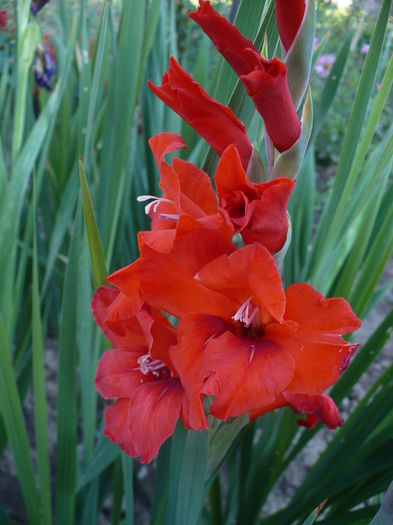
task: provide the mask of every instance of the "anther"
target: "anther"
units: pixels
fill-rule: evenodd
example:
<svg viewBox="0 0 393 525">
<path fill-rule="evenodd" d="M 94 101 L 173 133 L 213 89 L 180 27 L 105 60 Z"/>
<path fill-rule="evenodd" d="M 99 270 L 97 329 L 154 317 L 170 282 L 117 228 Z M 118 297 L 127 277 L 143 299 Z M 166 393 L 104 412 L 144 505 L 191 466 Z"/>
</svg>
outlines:
<svg viewBox="0 0 393 525">
<path fill-rule="evenodd" d="M 144 202 L 152 199 L 152 202 L 151 202 L 145 206 L 145 214 L 149 214 L 149 213 L 152 207 L 155 213 L 158 206 L 161 202 L 165 202 L 170 203 L 175 205 L 174 201 L 161 197 L 159 198 L 155 196 L 149 195 L 142 195 L 137 197 L 137 201 L 140 202 Z"/>
</svg>

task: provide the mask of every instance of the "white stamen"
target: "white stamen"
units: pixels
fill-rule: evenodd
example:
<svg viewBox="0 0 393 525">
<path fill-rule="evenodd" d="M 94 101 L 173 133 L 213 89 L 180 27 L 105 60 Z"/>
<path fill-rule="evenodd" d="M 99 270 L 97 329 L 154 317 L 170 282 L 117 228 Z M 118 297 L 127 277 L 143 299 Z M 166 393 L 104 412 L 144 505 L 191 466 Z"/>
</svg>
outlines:
<svg viewBox="0 0 393 525">
<path fill-rule="evenodd" d="M 139 363 L 139 367 L 138 369 L 145 375 L 151 372 L 153 373 L 153 375 L 157 376 L 160 374 L 156 371 L 161 369 L 166 367 L 166 366 L 162 361 L 158 360 L 152 360 L 149 354 L 145 354 L 137 359 L 138 365 Z"/>
<path fill-rule="evenodd" d="M 249 327 L 257 314 L 259 309 L 258 307 L 252 304 L 252 299 L 250 296 L 240 307 L 232 318 L 236 321 L 242 322 L 246 326 L 244 327 Z"/>
<path fill-rule="evenodd" d="M 151 207 L 152 208 L 155 213 L 158 206 L 161 202 L 165 202 L 170 203 L 175 205 L 174 201 L 161 197 L 159 198 L 155 196 L 151 195 L 142 195 L 137 197 L 137 201 L 140 202 L 144 202 L 152 199 L 152 202 L 151 202 L 145 206 L 145 214 L 148 215 L 150 211 Z"/>
</svg>

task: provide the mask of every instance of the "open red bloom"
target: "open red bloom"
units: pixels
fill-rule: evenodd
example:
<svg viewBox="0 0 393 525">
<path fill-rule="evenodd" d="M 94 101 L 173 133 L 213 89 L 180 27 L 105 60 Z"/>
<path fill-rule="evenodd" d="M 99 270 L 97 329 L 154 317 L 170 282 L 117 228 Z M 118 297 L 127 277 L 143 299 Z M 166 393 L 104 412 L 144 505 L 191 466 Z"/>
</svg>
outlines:
<svg viewBox="0 0 393 525">
<path fill-rule="evenodd" d="M 229 255 L 220 256 L 198 271 L 196 279 L 213 293 L 216 302 L 221 295 L 221 314 L 209 315 L 205 306 L 200 304 L 200 314 L 184 315 L 178 326 L 178 344 L 170 350 L 172 361 L 181 374 L 184 386 L 188 391 L 216 395 L 210 410 L 214 416 L 223 420 L 249 412 L 253 417 L 283 405 L 290 405 L 294 410 L 305 412 L 311 416 L 306 421 L 307 425 L 315 424 L 315 418 L 320 418 L 332 428 L 340 423 L 337 411 L 323 395 L 324 391 L 335 382 L 346 367 L 357 346 L 344 341 L 341 336 L 359 328 L 360 322 L 344 299 L 326 299 L 307 284 L 296 284 L 283 291 L 281 280 L 273 258 L 265 248 L 256 244 L 247 246 Z"/>
<path fill-rule="evenodd" d="M 304 16 L 306 4 L 305 0 L 275 0 L 275 6 L 277 26 L 280 38 L 285 50 L 289 50 L 302 22 Z"/>
<path fill-rule="evenodd" d="M 288 229 L 287 206 L 290 195 L 295 183 L 292 179 L 280 178 L 267 182 L 255 184 L 248 180 L 235 147 L 229 146 L 220 159 L 215 176 L 215 179 L 220 205 L 230 217 L 236 232 L 240 232 L 243 240 L 246 244 L 257 242 L 263 245 L 272 253 L 276 253 L 282 248 L 286 241 Z"/>
<path fill-rule="evenodd" d="M 150 215 L 152 222 L 152 231 L 140 233 L 140 238 L 153 249 L 162 252 L 170 252 L 176 235 L 176 228 L 180 216 L 185 215 L 193 218 L 203 227 L 219 230 L 228 239 L 232 234 L 240 232 L 245 243 L 258 242 L 268 248 L 271 253 L 279 251 L 286 241 L 288 228 L 287 209 L 288 200 L 295 182 L 287 178 L 281 178 L 258 184 L 253 184 L 248 179 L 235 145 L 231 145 L 225 150 L 218 164 L 215 179 L 220 205 L 219 211 L 216 197 L 210 180 L 207 174 L 190 163 L 180 159 L 173 159 L 171 166 L 165 162 L 165 155 L 185 146 L 182 137 L 172 133 L 161 133 L 153 137 L 149 141 L 161 175 L 160 186 L 163 191 L 162 197 L 140 196 L 139 201 L 155 199 L 146 206 L 146 212 Z"/>
<path fill-rule="evenodd" d="M 0 13 L 0 28 L 6 28 L 7 26 L 7 20 L 8 12 L 5 10 L 1 10 Z"/>
<path fill-rule="evenodd" d="M 181 116 L 198 134 L 204 138 L 220 156 L 229 144 L 236 144 L 244 166 L 246 168 L 252 152 L 252 146 L 247 136 L 243 123 L 238 120 L 231 109 L 215 100 L 177 63 L 175 59 L 171 56 L 169 70 L 162 76 L 162 83 L 161 87 L 155 86 L 151 81 L 147 82 L 151 90 L 166 104 Z"/>
<path fill-rule="evenodd" d="M 176 342 L 176 331 L 159 311 L 149 308 L 145 303 L 135 315 L 133 302 L 115 288 L 101 286 L 92 299 L 92 309 L 96 322 L 116 347 L 104 353 L 98 364 L 95 385 L 99 393 L 106 399 L 117 399 L 105 409 L 105 435 L 120 446 L 128 454 L 135 457 L 140 456 L 141 462 L 148 463 L 156 456 L 161 445 L 173 432 L 181 412 L 185 426 L 200 430 L 206 428 L 207 424 L 198 395 L 193 398 L 186 395 L 169 356 L 169 347 Z"/>
<path fill-rule="evenodd" d="M 179 135 L 164 132 L 156 135 L 148 140 L 160 172 L 161 177 L 159 185 L 163 192 L 161 197 L 146 195 L 138 197 L 139 201 L 151 201 L 145 208 L 151 219 L 152 223 L 150 232 L 143 232 L 143 241 L 151 247 L 159 251 L 170 251 L 176 234 L 176 226 L 181 215 L 186 215 L 195 219 L 202 225 L 208 228 L 221 230 L 224 235 L 231 235 L 233 229 L 225 216 L 218 212 L 217 198 L 208 175 L 191 163 L 174 157 L 170 166 L 165 160 L 165 155 L 186 146 L 183 140 Z"/>
<path fill-rule="evenodd" d="M 210 37 L 217 49 L 225 58 L 239 76 L 248 94 L 252 99 L 257 110 L 263 118 L 268 135 L 277 149 L 281 152 L 287 150 L 298 140 L 301 130 L 300 122 L 292 101 L 288 87 L 286 65 L 277 58 L 268 61 L 260 55 L 251 41 L 243 36 L 236 27 L 228 22 L 225 18 L 215 11 L 209 2 L 201 0 L 197 11 L 189 14 L 190 18 L 197 22 L 205 33 Z"/>
</svg>

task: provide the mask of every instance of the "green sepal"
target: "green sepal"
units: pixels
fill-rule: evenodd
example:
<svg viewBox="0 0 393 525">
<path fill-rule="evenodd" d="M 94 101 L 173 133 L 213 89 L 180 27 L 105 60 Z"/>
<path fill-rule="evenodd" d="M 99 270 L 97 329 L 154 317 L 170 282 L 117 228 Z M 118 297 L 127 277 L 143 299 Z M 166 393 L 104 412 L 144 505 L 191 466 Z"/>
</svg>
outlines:
<svg viewBox="0 0 393 525">
<path fill-rule="evenodd" d="M 278 156 L 270 173 L 268 178 L 272 179 L 282 177 L 296 178 L 302 164 L 309 142 L 311 134 L 313 121 L 313 107 L 311 90 L 309 87 L 302 113 L 301 124 L 302 129 L 301 134 L 298 140 L 290 149 L 282 153 Z"/>
<path fill-rule="evenodd" d="M 295 39 L 292 44 L 285 58 L 285 62 L 287 66 L 288 85 L 291 96 L 296 109 L 300 107 L 308 87 L 312 61 L 313 51 L 313 44 L 316 20 L 315 13 L 315 0 L 308 0 L 303 20 Z"/>
<path fill-rule="evenodd" d="M 248 163 L 247 170 L 247 178 L 253 183 L 259 183 L 267 181 L 267 175 L 261 158 L 256 148 L 253 147 L 251 156 Z"/>
</svg>

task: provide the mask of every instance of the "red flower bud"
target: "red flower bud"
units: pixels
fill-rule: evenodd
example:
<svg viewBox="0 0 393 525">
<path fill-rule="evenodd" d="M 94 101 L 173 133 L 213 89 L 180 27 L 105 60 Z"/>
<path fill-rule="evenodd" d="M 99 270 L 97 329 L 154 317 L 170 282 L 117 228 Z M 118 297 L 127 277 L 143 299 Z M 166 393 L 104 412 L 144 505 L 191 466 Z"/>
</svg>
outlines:
<svg viewBox="0 0 393 525">
<path fill-rule="evenodd" d="M 288 87 L 286 65 L 278 59 L 267 60 L 261 56 L 251 41 L 243 36 L 235 26 L 230 23 L 213 9 L 209 2 L 200 0 L 200 5 L 197 11 L 189 14 L 190 18 L 196 21 L 213 42 L 217 49 L 224 57 L 239 76 L 248 94 L 252 99 L 257 110 L 263 118 L 268 135 L 277 149 L 281 152 L 290 148 L 298 140 L 301 130 L 300 122 L 291 98 Z"/>
<path fill-rule="evenodd" d="M 279 34 L 282 43 L 286 51 L 291 47 L 292 43 L 295 38 L 303 19 L 306 5 L 305 0 L 275 0 L 276 21 Z"/>
<path fill-rule="evenodd" d="M 252 146 L 247 136 L 245 128 L 242 122 L 238 120 L 231 109 L 215 100 L 179 65 L 175 59 L 171 56 L 169 70 L 162 76 L 162 83 L 161 87 L 155 86 L 151 81 L 147 82 L 151 90 L 186 121 L 199 135 L 203 137 L 220 156 L 229 144 L 235 144 L 241 157 L 243 165 L 246 169 L 252 152 Z"/>
</svg>

